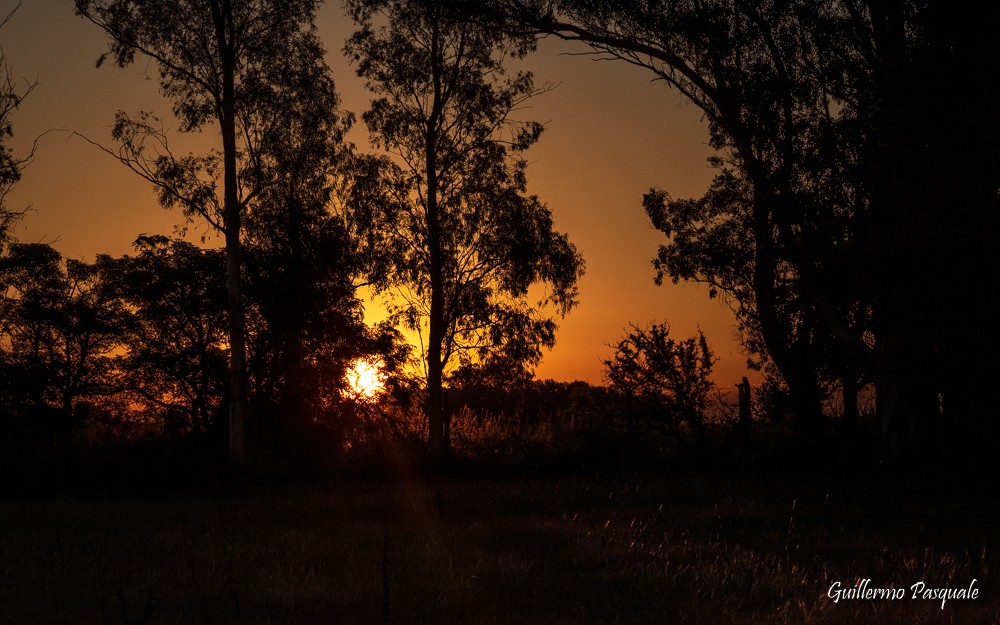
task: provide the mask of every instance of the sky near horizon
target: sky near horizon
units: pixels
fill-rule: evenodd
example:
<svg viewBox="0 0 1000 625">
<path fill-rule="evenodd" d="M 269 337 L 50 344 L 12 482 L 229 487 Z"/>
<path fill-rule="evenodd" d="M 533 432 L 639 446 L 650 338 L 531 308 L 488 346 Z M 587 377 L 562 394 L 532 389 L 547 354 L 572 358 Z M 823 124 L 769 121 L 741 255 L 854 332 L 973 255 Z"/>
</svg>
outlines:
<svg viewBox="0 0 1000 625">
<path fill-rule="evenodd" d="M 555 88 L 531 101 L 524 117 L 542 122 L 547 127 L 539 142 L 528 151 L 528 189 L 552 209 L 557 229 L 568 234 L 585 258 L 587 271 L 580 283 L 579 305 L 559 323 L 556 348 L 546 352 L 535 374 L 540 378 L 601 383 L 602 363 L 630 323 L 669 322 L 676 338 L 686 338 L 702 328 L 716 352 L 715 382 L 726 388 L 748 373 L 734 340 L 734 316 L 717 300 L 709 300 L 706 288 L 692 284 L 655 286 L 651 260 L 665 237 L 651 226 L 641 207 L 642 194 L 657 185 L 678 198 L 701 196 L 711 180 L 707 127 L 698 110 L 639 67 L 578 54 L 586 49 L 554 40 L 543 40 L 525 65 L 535 73 L 536 83 L 554 83 Z M 138 234 L 171 234 L 183 215 L 159 207 L 149 184 L 73 132 L 108 145 L 115 112 L 153 111 L 170 122 L 170 103 L 159 94 L 155 66 L 142 59 L 122 71 L 112 64 L 96 69 L 96 58 L 107 49 L 102 30 L 75 15 L 70 1 L 24 0 L 20 9 L 0 32 L 0 41 L 14 77 L 39 83 L 13 117 L 15 138 L 9 143 L 17 156 L 27 153 L 34 138 L 49 130 L 40 140 L 36 158 L 8 199 L 10 209 L 32 208 L 14 234 L 20 241 L 51 243 L 66 256 L 91 260 L 98 254 L 125 255 Z M 325 3 L 316 22 L 345 108 L 360 117 L 371 98 L 340 51 L 354 27 L 335 1 Z M 213 146 L 215 128 L 210 127 L 194 138 L 171 133 L 181 150 Z M 368 134 L 359 118 L 347 139 L 368 150 Z M 0 18 L 18 4 L 10 0 L 0 0 Z M 378 300 L 364 302 L 374 318 L 380 316 Z M 205 229 L 194 223 L 188 236 L 197 238 Z M 209 235 L 207 245 L 222 246 L 222 239 Z"/>
</svg>

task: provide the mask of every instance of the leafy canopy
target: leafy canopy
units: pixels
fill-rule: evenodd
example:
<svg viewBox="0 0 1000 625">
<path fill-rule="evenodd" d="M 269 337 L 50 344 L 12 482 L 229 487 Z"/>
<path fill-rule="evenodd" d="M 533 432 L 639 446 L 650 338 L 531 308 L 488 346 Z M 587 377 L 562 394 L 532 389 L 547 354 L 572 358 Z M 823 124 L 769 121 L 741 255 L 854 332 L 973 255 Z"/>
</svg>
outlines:
<svg viewBox="0 0 1000 625">
<path fill-rule="evenodd" d="M 382 2 L 349 2 L 348 8 L 361 26 L 344 48 L 376 97 L 362 118 L 370 130 L 372 143 L 394 157 L 381 163 L 377 223 L 395 260 L 384 290 L 395 288 L 403 303 L 395 308 L 395 318 L 413 329 L 419 329 L 435 308 L 435 280 L 443 285 L 437 299 L 443 309 L 442 363 L 501 361 L 517 367 L 538 361 L 541 347 L 555 344 L 555 322 L 542 311 L 550 306 L 563 315 L 576 304 L 577 282 L 583 271 L 583 260 L 566 235 L 555 231 L 551 210 L 527 190 L 526 163 L 522 155 L 540 137 L 543 125 L 516 117 L 524 102 L 541 92 L 528 72 L 509 73 L 507 65 L 531 51 L 534 42 L 529 38 L 510 37 L 477 21 L 455 3 L 395 0 Z M 541 285 L 539 300 L 532 304 L 529 289 Z"/>
</svg>

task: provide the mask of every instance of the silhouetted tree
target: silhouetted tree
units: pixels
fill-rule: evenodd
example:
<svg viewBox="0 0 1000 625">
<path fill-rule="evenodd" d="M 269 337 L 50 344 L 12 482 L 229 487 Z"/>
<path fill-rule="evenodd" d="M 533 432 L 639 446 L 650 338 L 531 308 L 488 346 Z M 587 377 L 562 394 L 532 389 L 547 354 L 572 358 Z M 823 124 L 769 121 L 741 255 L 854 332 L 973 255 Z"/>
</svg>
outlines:
<svg viewBox="0 0 1000 625">
<path fill-rule="evenodd" d="M 1000 18 L 1000 7 L 993 5 L 974 13 L 936 2 L 897 3 L 863 2 L 846 20 L 854 39 L 852 46 L 830 45 L 830 54 L 840 68 L 863 59 L 862 69 L 843 73 L 840 84 L 861 138 L 858 154 L 863 165 L 858 185 L 870 203 L 862 228 L 857 231 L 857 248 L 868 269 L 864 284 L 875 298 L 875 367 L 876 403 L 888 456 L 923 461 L 945 446 L 949 462 L 996 461 L 1000 438 L 992 387 L 1000 371 L 995 359 L 982 357 L 999 349 L 994 314 L 981 297 L 979 285 L 990 283 L 1000 269 L 993 233 L 1000 227 L 1000 126 L 996 123 L 1000 97 L 986 68 L 1000 62 L 1000 53 L 989 25 Z M 932 76 L 947 76 L 955 88 L 925 92 L 918 84 Z"/>
<path fill-rule="evenodd" d="M 675 201 L 664 190 L 654 189 L 644 196 L 644 207 L 654 226 L 668 237 L 668 242 L 660 246 L 654 265 L 658 285 L 666 276 L 675 283 L 682 279 L 708 284 L 710 297 L 720 297 L 735 314 L 743 347 L 751 367 L 775 377 L 774 385 L 784 385 L 783 375 L 770 358 L 760 325 L 753 282 L 755 256 L 753 232 L 749 222 L 752 213 L 750 184 L 738 173 L 724 166 L 702 198 Z M 862 295 L 830 280 L 827 309 L 821 309 L 804 289 L 801 277 L 792 262 L 779 262 L 775 294 L 777 312 L 786 324 L 785 344 L 798 365 L 799 394 L 798 411 L 808 407 L 818 412 L 818 403 L 827 397 L 834 384 L 841 386 L 847 422 L 856 420 L 858 388 L 869 378 L 867 364 L 844 350 L 843 343 L 833 336 L 822 316 L 833 311 L 839 316 L 842 330 L 852 333 L 858 343 L 872 328 L 870 306 L 863 304 Z M 805 389 L 812 389 L 807 405 L 801 399 Z M 823 225 L 835 232 L 838 228 L 828 221 Z"/>
<path fill-rule="evenodd" d="M 370 346 L 360 301 L 355 293 L 367 264 L 365 250 L 356 239 L 365 235 L 340 197 L 350 183 L 357 157 L 342 137 L 354 119 L 340 112 L 334 82 L 317 37 L 300 38 L 300 51 L 277 61 L 284 82 L 270 87 L 268 100 L 281 119 L 260 142 L 259 161 L 263 177 L 278 183 L 267 186 L 251 203 L 245 234 L 248 300 L 250 304 L 250 360 L 251 388 L 258 413 L 269 413 L 272 424 L 314 439 L 311 432 L 321 421 L 329 427 L 338 407 L 347 366 Z"/>
<path fill-rule="evenodd" d="M 996 273 L 998 260 L 982 227 L 970 232 L 968 222 L 996 223 L 1000 130 L 992 120 L 999 100 L 986 71 L 1000 56 L 985 25 L 995 20 L 996 8 L 976 16 L 935 3 L 820 2 L 669 2 L 640 3 L 499 0 L 491 5 L 524 27 L 587 43 L 598 51 L 646 68 L 702 108 L 723 163 L 746 184 L 749 210 L 744 222 L 753 242 L 752 283 L 754 314 L 765 349 L 790 388 L 806 435 L 817 430 L 815 368 L 788 337 L 804 321 L 846 366 L 834 366 L 846 380 L 861 371 L 875 381 L 884 437 L 891 456 L 921 455 L 951 398 L 951 416 L 967 429 L 974 422 L 983 435 L 965 438 L 995 448 L 1000 440 L 984 394 L 972 388 L 988 388 L 996 368 L 978 369 L 965 389 L 959 379 L 977 345 L 997 345 L 988 320 L 971 287 Z M 958 90 L 936 90 L 930 97 L 920 85 L 933 75 L 951 77 Z M 792 276 L 797 305 L 783 312 L 783 279 Z M 953 266 L 969 269 L 956 280 Z"/>
<path fill-rule="evenodd" d="M 196 131 L 211 123 L 218 123 L 223 152 L 175 157 L 169 151 L 165 135 L 155 119 L 143 114 L 135 120 L 119 112 L 113 135 L 120 145 L 117 157 L 156 186 L 162 205 L 182 208 L 188 217 L 199 216 L 225 235 L 230 331 L 230 420 L 231 456 L 236 463 L 246 460 L 247 385 L 244 306 L 241 271 L 241 241 L 243 214 L 248 204 L 268 185 L 278 182 L 265 179 L 259 161 L 262 141 L 283 123 L 281 107 L 288 98 L 273 99 L 276 93 L 290 90 L 284 71 L 298 54 L 315 52 L 315 47 L 302 43 L 316 36 L 312 32 L 317 0 L 172 0 L 155 3 L 136 0 L 76 0 L 77 13 L 101 27 L 110 37 L 108 54 L 121 67 L 131 64 L 139 53 L 157 62 L 162 93 L 171 100 L 182 131 Z M 221 201 L 215 192 L 219 176 L 223 189 Z"/>
<path fill-rule="evenodd" d="M 4 284 L 7 313 L 0 338 L 4 353 L 2 394 L 4 403 L 38 421 L 40 431 L 59 447 L 68 445 L 76 426 L 75 409 L 79 398 L 105 395 L 111 392 L 108 379 L 114 351 L 121 346 L 126 313 L 114 295 L 114 275 L 108 272 L 110 259 L 102 256 L 93 264 L 65 258 L 49 245 L 15 243 L 0 261 L 0 275 Z"/>
<path fill-rule="evenodd" d="M 815 366 L 811 366 L 809 341 L 795 340 L 794 336 L 808 337 L 808 332 L 797 333 L 804 310 L 802 306 L 788 307 L 789 278 L 799 284 L 810 279 L 816 288 L 798 288 L 796 292 L 812 296 L 808 306 L 821 306 L 825 293 L 800 253 L 801 216 L 816 206 L 807 187 L 812 184 L 807 153 L 815 147 L 812 140 L 831 124 L 833 112 L 814 105 L 825 97 L 820 87 L 808 78 L 816 55 L 801 44 L 799 14 L 771 4 L 752 5 L 730 2 L 627 5 L 565 2 L 555 5 L 513 2 L 509 3 L 541 28 L 564 37 L 583 40 L 600 50 L 651 69 L 656 76 L 683 93 L 706 113 L 712 146 L 721 152 L 715 163 L 729 167 L 714 190 L 743 196 L 733 210 L 749 209 L 739 217 L 752 245 L 752 260 L 743 272 L 750 288 L 742 293 L 752 312 L 757 337 L 792 393 L 804 436 L 811 439 L 819 435 L 821 402 Z M 658 200 L 647 196 L 647 211 Z M 801 53 L 802 63 L 791 61 Z M 719 250 L 704 250 L 710 256 Z"/>
<path fill-rule="evenodd" d="M 532 47 L 532 39 L 509 37 L 467 18 L 458 3 L 423 1 L 391 0 L 347 3 L 361 29 L 350 38 L 345 49 L 376 98 L 363 117 L 375 145 L 393 154 L 400 166 L 385 163 L 383 173 L 389 176 L 379 223 L 398 259 L 392 276 L 404 299 L 394 317 L 413 329 L 427 328 L 425 357 L 430 448 L 440 453 L 447 445 L 442 407 L 443 376 L 449 362 L 500 359 L 515 367 L 529 366 L 540 358 L 540 347 L 554 344 L 556 323 L 526 299 L 530 285 L 545 282 L 547 290 L 541 301 L 564 315 L 575 303 L 577 278 L 582 274 L 583 261 L 566 236 L 554 231 L 551 213 L 535 196 L 526 195 L 525 162 L 518 157 L 540 137 L 542 125 L 517 121 L 513 116 L 518 107 L 538 92 L 529 73 L 506 74 L 505 61 L 523 57 Z"/>
<path fill-rule="evenodd" d="M 212 427 L 225 392 L 227 319 L 224 256 L 223 251 L 201 249 L 187 242 L 162 236 L 140 236 L 134 244 L 137 254 L 113 260 L 117 293 L 131 314 L 124 338 L 128 351 L 118 357 L 118 376 L 114 384 L 117 390 L 131 393 L 152 413 L 162 415 L 170 430 L 198 434 L 205 433 Z"/>
<path fill-rule="evenodd" d="M 710 379 L 712 369 L 716 360 L 703 333 L 699 330 L 696 336 L 681 340 L 670 338 L 670 325 L 663 323 L 641 328 L 633 325 L 631 331 L 614 346 L 615 354 L 605 362 L 605 378 L 612 391 L 625 398 L 632 414 L 644 417 L 648 424 L 682 440 L 684 426 L 690 427 L 695 432 L 700 443 L 706 441 L 705 415 L 710 393 L 714 386 Z"/>
</svg>

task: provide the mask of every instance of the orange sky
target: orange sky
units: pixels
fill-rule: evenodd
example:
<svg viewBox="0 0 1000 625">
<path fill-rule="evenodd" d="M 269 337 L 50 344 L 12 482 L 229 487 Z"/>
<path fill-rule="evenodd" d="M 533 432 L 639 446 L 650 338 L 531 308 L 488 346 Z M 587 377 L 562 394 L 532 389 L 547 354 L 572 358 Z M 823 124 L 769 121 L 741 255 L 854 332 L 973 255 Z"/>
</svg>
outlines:
<svg viewBox="0 0 1000 625">
<path fill-rule="evenodd" d="M 641 195 L 652 186 L 661 186 L 675 197 L 700 196 L 714 174 L 705 161 L 711 153 L 699 111 L 659 83 L 650 82 L 651 73 L 625 64 L 569 54 L 583 49 L 546 39 L 528 62 L 538 82 L 560 83 L 556 89 L 534 100 L 523 116 L 547 124 L 541 139 L 529 152 L 529 188 L 551 207 L 559 230 L 566 232 L 584 255 L 588 269 L 580 285 L 580 304 L 560 325 L 557 346 L 545 356 L 536 373 L 539 377 L 600 383 L 603 359 L 629 322 L 669 321 L 677 338 L 689 337 L 700 325 L 717 353 L 716 382 L 727 387 L 746 374 L 744 360 L 733 343 L 733 315 L 697 285 L 654 285 L 651 261 L 664 237 L 649 224 L 641 206 Z M 148 184 L 103 153 L 71 134 L 72 130 L 108 144 L 115 111 L 151 110 L 169 118 L 169 103 L 158 94 L 155 67 L 141 60 L 123 71 L 114 67 L 95 68 L 95 60 L 106 48 L 102 31 L 74 15 L 70 3 L 28 0 L 0 33 L 0 39 L 14 75 L 40 81 L 14 119 L 14 152 L 23 154 L 34 137 L 48 129 L 65 129 L 43 137 L 37 156 L 8 200 L 11 208 L 33 207 L 16 234 L 20 241 L 53 243 L 64 255 L 93 259 L 97 253 L 124 254 L 139 233 L 170 233 L 182 215 L 159 208 Z M 334 1 L 324 6 L 318 23 L 345 108 L 360 115 L 370 98 L 339 51 L 353 27 Z M 348 138 L 367 148 L 367 132 L 360 121 Z M 215 141 L 212 128 L 187 143 L 194 145 Z M 17 2 L 0 0 L 0 10 L 5 15 Z"/>
</svg>

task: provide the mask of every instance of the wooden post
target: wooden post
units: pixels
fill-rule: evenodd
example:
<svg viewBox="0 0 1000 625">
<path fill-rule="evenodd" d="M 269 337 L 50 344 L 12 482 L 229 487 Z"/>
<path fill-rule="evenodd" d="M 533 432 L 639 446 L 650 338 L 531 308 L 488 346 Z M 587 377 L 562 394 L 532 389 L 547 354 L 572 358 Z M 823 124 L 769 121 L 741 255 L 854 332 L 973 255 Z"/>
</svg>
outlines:
<svg viewBox="0 0 1000 625">
<path fill-rule="evenodd" d="M 741 459 L 744 469 L 749 469 L 752 458 L 752 423 L 751 400 L 751 387 L 747 377 L 744 376 L 741 382 L 737 384 L 739 401 L 739 428 L 741 447 Z"/>
<path fill-rule="evenodd" d="M 450 402 L 450 392 L 448 388 L 442 388 L 442 442 L 441 449 L 444 455 L 450 454 L 451 439 L 450 430 L 451 419 Z"/>
</svg>

